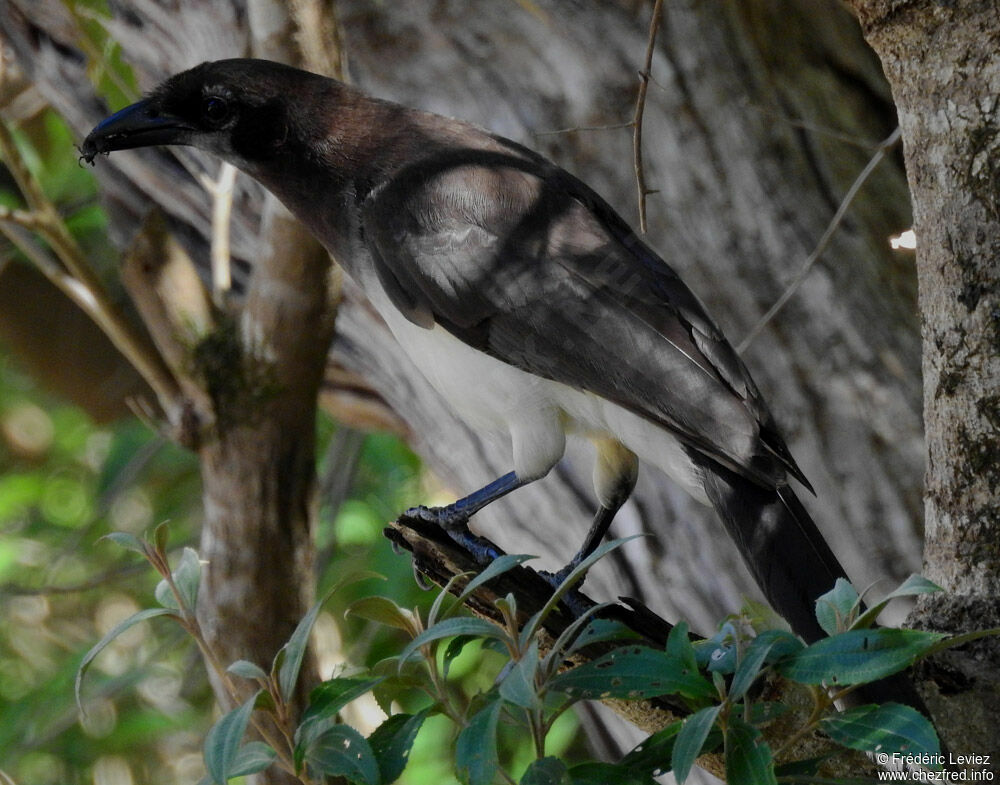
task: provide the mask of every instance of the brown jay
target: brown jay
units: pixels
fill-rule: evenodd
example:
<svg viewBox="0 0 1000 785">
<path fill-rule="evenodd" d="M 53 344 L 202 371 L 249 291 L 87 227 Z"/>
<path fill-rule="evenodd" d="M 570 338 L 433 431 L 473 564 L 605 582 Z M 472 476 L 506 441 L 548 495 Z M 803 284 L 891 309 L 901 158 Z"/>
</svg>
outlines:
<svg viewBox="0 0 1000 785">
<path fill-rule="evenodd" d="M 152 145 L 193 145 L 229 161 L 271 190 L 311 230 L 360 286 L 409 355 L 460 415 L 476 428 L 507 430 L 513 444 L 512 471 L 448 507 L 410 511 L 443 524 L 458 540 L 473 542 L 466 525 L 470 516 L 497 498 L 546 475 L 563 455 L 567 432 L 581 433 L 596 444 L 595 489 L 599 510 L 575 563 L 594 549 L 635 484 L 638 458 L 661 469 L 700 501 L 714 506 L 768 601 L 808 641 L 821 637 L 813 603 L 845 573 L 789 484 L 791 478 L 808 487 L 747 369 L 695 296 L 668 265 L 587 185 L 535 152 L 470 124 L 375 99 L 339 82 L 269 61 L 236 59 L 202 64 L 167 80 L 145 99 L 103 120 L 84 141 L 81 152 L 88 162 L 100 153 Z"/>
</svg>

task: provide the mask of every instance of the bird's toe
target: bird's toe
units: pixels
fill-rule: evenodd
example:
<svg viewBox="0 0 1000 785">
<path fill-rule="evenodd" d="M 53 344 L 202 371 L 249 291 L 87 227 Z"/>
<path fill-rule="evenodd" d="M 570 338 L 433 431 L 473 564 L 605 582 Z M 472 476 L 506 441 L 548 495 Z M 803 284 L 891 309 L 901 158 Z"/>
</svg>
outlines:
<svg viewBox="0 0 1000 785">
<path fill-rule="evenodd" d="M 450 532 L 457 531 L 467 531 L 468 516 L 449 507 L 429 507 L 421 505 L 406 510 L 400 517 L 401 520 L 418 521 L 438 525 Z"/>
</svg>

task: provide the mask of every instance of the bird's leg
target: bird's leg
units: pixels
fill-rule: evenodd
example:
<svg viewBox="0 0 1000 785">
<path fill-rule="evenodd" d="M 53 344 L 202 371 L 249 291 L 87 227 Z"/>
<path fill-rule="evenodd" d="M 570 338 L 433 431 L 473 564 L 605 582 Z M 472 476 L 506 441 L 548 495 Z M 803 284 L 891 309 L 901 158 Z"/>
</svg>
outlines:
<svg viewBox="0 0 1000 785">
<path fill-rule="evenodd" d="M 616 514 L 632 493 L 637 479 L 637 460 L 635 455 L 617 440 L 610 438 L 593 439 L 598 452 L 594 468 L 594 485 L 600 505 L 582 545 L 578 552 L 561 570 L 548 576 L 554 586 L 558 586 L 576 567 L 596 550 L 605 536 Z"/>
<path fill-rule="evenodd" d="M 610 505 L 602 504 L 596 513 L 583 544 L 579 550 L 565 566 L 557 572 L 551 574 L 551 583 L 556 587 L 583 561 L 594 552 L 604 539 L 616 514 L 630 494 L 626 493 Z"/>
<path fill-rule="evenodd" d="M 447 532 L 450 538 L 474 555 L 477 561 L 485 565 L 498 556 L 491 544 L 473 534 L 468 527 L 470 517 L 489 504 L 526 484 L 515 472 L 511 472 L 449 505 L 442 507 L 431 507 L 421 506 L 409 509 L 400 517 L 420 520 L 440 526 Z"/>
</svg>

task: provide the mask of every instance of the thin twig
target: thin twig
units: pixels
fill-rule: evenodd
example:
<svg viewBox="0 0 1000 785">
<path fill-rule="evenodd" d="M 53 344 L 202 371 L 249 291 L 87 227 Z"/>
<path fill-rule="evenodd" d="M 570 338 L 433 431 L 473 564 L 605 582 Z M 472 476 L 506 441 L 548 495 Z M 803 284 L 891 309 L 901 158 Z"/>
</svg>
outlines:
<svg viewBox="0 0 1000 785">
<path fill-rule="evenodd" d="M 74 39 L 74 43 L 81 48 L 89 63 L 96 64 L 98 70 L 90 76 L 95 85 L 102 77 L 107 77 L 128 101 L 138 100 L 139 96 L 133 86 L 127 82 L 111 62 L 110 54 L 114 39 L 108 28 L 109 19 L 106 11 L 103 15 L 93 10 L 81 7 L 79 3 L 66 4 L 68 12 L 75 17 L 76 29 L 80 34 Z M 88 34 L 84 20 L 97 23 L 108 37 L 102 49 Z"/>
<path fill-rule="evenodd" d="M 883 142 L 879 140 L 863 139 L 855 135 L 817 123 L 790 117 L 777 111 L 773 111 L 749 101 L 745 101 L 744 105 L 748 108 L 757 112 L 763 116 L 777 121 L 788 126 L 808 131 L 812 133 L 836 140 L 860 149 L 875 152 Z"/>
<path fill-rule="evenodd" d="M 546 136 L 563 134 L 575 132 L 587 132 L 609 130 L 617 130 L 627 128 L 634 128 L 635 124 L 634 120 L 630 121 L 604 125 L 582 126 L 577 126 L 545 131 L 535 131 L 532 135 L 537 138 Z"/>
<path fill-rule="evenodd" d="M 29 170 L 5 122 L 0 121 L 0 155 L 26 201 L 33 216 L 28 222 L 50 247 L 61 264 L 43 264 L 40 268 L 61 290 L 65 292 L 96 322 L 118 349 L 145 379 L 160 400 L 161 405 L 168 414 L 175 408 L 179 391 L 176 381 L 162 359 L 142 337 L 110 296 L 73 237 L 55 206 L 50 202 Z M 23 218 L 17 225 L 4 221 L 3 230 L 27 255 L 32 256 L 23 236 L 16 231 L 25 225 Z"/>
<path fill-rule="evenodd" d="M 320 2 L 320 0 L 292 0 L 289 4 L 291 15 L 297 28 L 296 39 L 306 68 L 345 82 L 345 63 L 343 42 L 334 2 Z"/>
<path fill-rule="evenodd" d="M 213 201 L 211 255 L 212 283 L 213 296 L 218 300 L 225 297 L 232 287 L 231 268 L 230 231 L 233 197 L 237 168 L 225 161 L 221 166 L 217 180 L 213 182 L 210 191 Z"/>
<path fill-rule="evenodd" d="M 38 231 L 40 227 L 41 223 L 38 215 L 34 212 L 17 209 L 13 209 L 0 205 L 0 222 L 6 222 L 20 226 L 31 231 Z"/>
<path fill-rule="evenodd" d="M 737 348 L 737 353 L 742 354 L 768 323 L 781 309 L 798 289 L 816 262 L 826 249 L 843 220 L 856 195 L 886 154 L 900 139 L 900 130 L 898 126 L 886 139 L 881 142 L 872 157 L 850 187 L 813 251 L 806 259 L 795 276 L 778 299 L 749 332 Z"/>
<path fill-rule="evenodd" d="M 646 186 L 642 150 L 642 135 L 644 111 L 654 52 L 656 37 L 661 18 L 662 0 L 656 0 L 653 9 L 643 70 L 639 74 L 640 82 L 633 123 L 633 161 L 638 195 L 639 231 L 645 233 L 647 229 L 646 212 L 646 197 L 650 192 Z"/>
</svg>

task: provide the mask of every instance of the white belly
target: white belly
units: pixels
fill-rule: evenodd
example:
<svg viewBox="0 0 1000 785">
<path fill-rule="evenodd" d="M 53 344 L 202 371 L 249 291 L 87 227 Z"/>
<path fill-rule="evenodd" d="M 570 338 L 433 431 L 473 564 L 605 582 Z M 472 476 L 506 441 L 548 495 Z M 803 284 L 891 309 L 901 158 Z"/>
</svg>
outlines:
<svg viewBox="0 0 1000 785">
<path fill-rule="evenodd" d="M 531 480 L 545 475 L 563 455 L 567 431 L 590 436 L 616 438 L 642 459 L 663 470 L 702 503 L 708 503 L 690 460 L 674 437 L 664 429 L 603 398 L 515 368 L 469 346 L 439 326 L 427 330 L 410 322 L 395 308 L 378 286 L 378 293 L 368 292 L 370 298 L 404 349 L 432 384 L 472 428 L 509 432 L 513 447 L 513 469 L 522 479 Z"/>
</svg>

